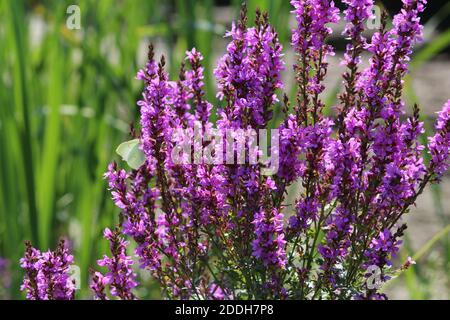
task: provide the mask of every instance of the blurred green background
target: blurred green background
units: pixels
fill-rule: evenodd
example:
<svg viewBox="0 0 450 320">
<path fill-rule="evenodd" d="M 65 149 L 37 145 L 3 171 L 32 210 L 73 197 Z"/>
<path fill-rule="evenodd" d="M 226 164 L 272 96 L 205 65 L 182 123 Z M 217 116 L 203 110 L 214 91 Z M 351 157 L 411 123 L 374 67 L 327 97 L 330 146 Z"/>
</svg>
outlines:
<svg viewBox="0 0 450 320">
<path fill-rule="evenodd" d="M 128 138 L 129 124 L 137 121 L 138 113 L 136 102 L 140 98 L 141 83 L 134 80 L 136 72 L 145 62 L 147 43 L 154 42 L 158 54 L 165 53 L 172 79 L 176 78 L 185 50 L 195 47 L 205 55 L 208 97 L 216 105 L 212 73 L 214 64 L 227 46 L 223 36 L 233 19 L 237 18 L 241 1 L 187 0 L 156 1 L 120 0 L 50 1 L 0 0 L 0 256 L 10 260 L 11 284 L 0 275 L 0 298 L 23 298 L 18 288 L 23 274 L 17 266 L 24 249 L 23 241 L 29 239 L 40 249 L 53 248 L 60 237 L 66 237 L 73 248 L 76 264 L 81 268 L 82 284 L 79 298 L 89 298 L 87 269 L 108 250 L 101 236 L 103 228 L 117 223 L 118 210 L 114 207 L 102 176 L 109 162 L 117 158 L 114 152 L 117 145 Z M 415 254 L 418 264 L 387 285 L 392 298 L 445 299 L 450 297 L 450 243 L 449 236 L 450 210 L 445 201 L 450 182 L 428 190 L 421 210 L 413 213 L 432 225 L 418 238 L 424 220 L 410 221 L 418 229 L 408 234 L 399 261 Z M 412 72 L 406 82 L 408 103 L 418 102 L 425 112 L 424 120 L 428 120 L 447 98 L 450 64 L 447 53 L 450 42 L 450 4 L 446 1 L 433 1 L 426 18 L 425 43 L 418 48 L 412 63 Z M 275 26 L 284 45 L 288 50 L 292 23 L 289 1 L 285 0 L 247 1 L 251 21 L 257 7 L 269 11 L 271 23 Z M 334 105 L 340 82 L 337 76 L 342 69 L 331 70 L 325 99 L 328 107 Z M 66 25 L 69 5 L 78 5 L 81 15 L 81 30 L 69 30 Z M 157 288 L 150 284 L 139 296 L 150 298 L 158 298 Z M 285 78 L 287 93 L 292 94 L 292 75 L 289 71 Z M 388 9 L 394 10 L 399 1 L 388 1 Z M 290 71 L 292 54 L 287 51 L 286 62 Z M 339 48 L 343 39 L 337 36 L 333 40 Z M 431 92 L 426 85 L 441 88 Z M 332 63 L 338 65 L 341 52 Z"/>
</svg>

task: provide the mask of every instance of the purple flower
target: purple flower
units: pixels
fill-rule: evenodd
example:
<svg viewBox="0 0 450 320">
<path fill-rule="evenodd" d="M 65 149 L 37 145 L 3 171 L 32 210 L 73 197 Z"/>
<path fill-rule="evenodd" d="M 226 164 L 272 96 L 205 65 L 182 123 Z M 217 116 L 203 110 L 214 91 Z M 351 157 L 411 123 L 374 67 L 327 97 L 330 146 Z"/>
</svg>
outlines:
<svg viewBox="0 0 450 320">
<path fill-rule="evenodd" d="M 106 267 L 108 271 L 104 276 L 97 272 L 94 273 L 90 287 L 94 291 L 96 299 L 106 300 L 105 287 L 109 285 L 109 291 L 111 296 L 119 298 L 123 300 L 133 300 L 136 298 L 132 291 L 138 284 L 136 280 L 137 275 L 133 271 L 132 266 L 135 262 L 126 253 L 126 248 L 128 244 L 120 235 L 120 231 L 118 229 L 113 231 L 107 228 L 104 231 L 104 236 L 110 243 L 111 257 L 105 256 L 97 262 L 99 266 Z"/>
<path fill-rule="evenodd" d="M 189 62 L 192 68 L 193 69 L 185 73 L 185 81 L 184 85 L 188 88 L 189 96 L 194 99 L 195 111 L 196 115 L 196 119 L 205 124 L 208 120 L 211 112 L 212 106 L 210 103 L 205 100 L 204 96 L 205 94 L 203 89 L 204 85 L 204 74 L 203 76 L 204 69 L 201 65 L 201 61 L 203 60 L 203 56 L 194 48 L 190 51 L 186 52 L 187 57 L 186 58 Z"/>
<path fill-rule="evenodd" d="M 276 266 L 284 268 L 286 264 L 286 256 L 285 247 L 286 243 L 283 232 L 283 215 L 275 210 L 267 213 L 263 210 L 255 215 L 255 219 L 253 222 L 255 229 L 256 239 L 252 242 L 253 254 L 256 258 L 260 259 L 265 266 Z"/>
<path fill-rule="evenodd" d="M 449 161 L 448 161 L 450 149 L 450 99 L 444 106 L 442 110 L 437 114 L 439 115 L 435 126 L 437 132 L 434 136 L 430 137 L 429 136 L 428 149 L 431 156 L 430 166 L 430 171 L 434 174 L 436 179 L 439 180 L 442 176 L 445 171 L 449 168 Z"/>
<path fill-rule="evenodd" d="M 323 0 L 310 0 L 302 1 L 292 0 L 291 3 L 294 8 L 293 12 L 295 16 L 297 24 L 296 28 L 292 30 L 292 45 L 295 51 L 298 60 L 294 68 L 299 91 L 297 97 L 298 106 L 296 108 L 297 119 L 308 122 L 307 111 L 313 108 L 313 120 L 317 121 L 318 113 L 323 107 L 323 103 L 319 100 L 319 95 L 324 89 L 323 82 L 328 66 L 327 57 L 335 54 L 332 46 L 326 43 L 326 39 L 333 32 L 329 24 L 338 22 L 339 18 L 339 9 L 335 7 L 333 1 Z"/>
<path fill-rule="evenodd" d="M 91 281 L 89 286 L 90 288 L 94 293 L 94 299 L 99 300 L 109 300 L 106 294 L 106 289 L 109 282 L 109 279 L 99 272 L 91 271 L 92 275 Z"/>
<path fill-rule="evenodd" d="M 364 24 L 366 20 L 372 17 L 372 13 L 371 11 L 374 4 L 372 0 L 342 0 L 343 3 L 347 4 L 347 7 L 344 11 L 345 19 L 347 23 L 344 32 L 344 34 L 354 41 L 360 41 L 359 37 L 362 37 L 361 33 L 364 31 Z"/>
<path fill-rule="evenodd" d="M 75 295 L 75 282 L 70 276 L 70 267 L 73 262 L 73 256 L 69 254 L 65 242 L 61 240 L 56 250 L 42 253 L 38 250 L 32 247 L 31 243 L 26 242 L 26 249 L 24 257 L 20 261 L 21 267 L 25 270 L 26 274 L 20 290 L 27 292 L 27 299 L 34 300 L 73 300 Z"/>
<path fill-rule="evenodd" d="M 257 13 L 257 27 L 246 29 L 246 16 L 242 17 L 238 24 L 232 23 L 232 29 L 227 34 L 232 40 L 227 49 L 227 53 L 223 56 L 214 72 L 216 76 L 219 90 L 218 98 L 227 100 L 228 104 L 222 116 L 226 114 L 226 118 L 218 122 L 230 121 L 230 127 L 245 128 L 249 125 L 254 128 L 264 128 L 272 116 L 271 106 L 277 101 L 276 90 L 282 87 L 281 77 L 280 73 L 284 68 L 282 60 L 282 47 L 278 40 L 278 36 L 268 22 L 268 17 Z"/>
<path fill-rule="evenodd" d="M 138 72 L 137 78 L 144 81 L 146 86 L 143 95 L 143 99 L 136 104 L 140 107 L 142 132 L 141 136 L 142 144 L 142 149 L 146 155 L 148 164 L 151 169 L 159 162 L 157 158 L 162 157 L 163 162 L 166 156 L 164 147 L 165 141 L 171 136 L 170 125 L 170 120 L 173 116 L 174 110 L 168 106 L 176 99 L 175 96 L 177 91 L 174 87 L 168 80 L 168 74 L 164 71 L 165 63 L 165 59 L 163 56 L 158 64 L 154 60 L 153 48 L 149 47 L 149 60 L 145 69 Z"/>
<path fill-rule="evenodd" d="M 396 255 L 402 242 L 401 240 L 397 240 L 397 237 L 390 232 L 391 231 L 386 229 L 379 233 L 378 236 L 372 239 L 368 249 L 366 250 L 365 255 L 368 259 L 368 260 L 365 264 L 366 267 L 372 266 L 385 267 L 391 267 L 392 263 L 390 259 L 391 257 Z M 384 281 L 390 278 L 384 275 L 383 279 Z"/>
<path fill-rule="evenodd" d="M 209 293 L 212 297 L 213 300 L 228 300 L 233 299 L 233 296 L 232 295 L 228 293 L 218 285 L 214 283 L 212 283 L 209 287 Z"/>
</svg>

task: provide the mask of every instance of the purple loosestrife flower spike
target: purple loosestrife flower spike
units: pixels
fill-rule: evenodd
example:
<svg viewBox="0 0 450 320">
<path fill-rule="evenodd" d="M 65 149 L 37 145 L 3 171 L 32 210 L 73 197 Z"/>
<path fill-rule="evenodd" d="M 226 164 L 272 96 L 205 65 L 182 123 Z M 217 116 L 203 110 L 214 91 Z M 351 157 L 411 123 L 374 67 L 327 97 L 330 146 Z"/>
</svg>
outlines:
<svg viewBox="0 0 450 320">
<path fill-rule="evenodd" d="M 98 272 L 91 270 L 92 278 L 89 286 L 92 291 L 93 291 L 94 295 L 94 299 L 99 300 L 109 300 L 109 299 L 106 294 L 106 291 L 109 279 L 99 272 Z"/>
<path fill-rule="evenodd" d="M 42 253 L 40 251 L 33 248 L 30 242 L 26 242 L 26 249 L 24 257 L 20 260 L 21 266 L 26 272 L 25 278 L 20 290 L 27 292 L 27 299 L 34 300 L 73 300 L 74 298 L 76 289 L 74 280 L 70 276 L 70 267 L 73 261 L 73 256 L 69 254 L 66 246 L 64 240 L 61 240 L 56 250 Z"/>
<path fill-rule="evenodd" d="M 117 229 L 113 231 L 107 228 L 104 230 L 104 237 L 110 242 L 111 258 L 106 256 L 97 262 L 99 266 L 106 267 L 109 271 L 103 276 L 96 272 L 92 280 L 91 286 L 98 299 L 105 299 L 104 290 L 105 286 L 109 284 L 109 289 L 110 293 L 113 297 L 117 297 L 123 300 L 133 300 L 136 298 L 132 291 L 138 284 L 136 281 L 136 275 L 132 269 L 133 261 L 126 253 L 126 248 L 128 244 L 120 235 L 120 231 Z"/>
<path fill-rule="evenodd" d="M 299 160 L 301 155 L 311 151 L 320 154 L 321 143 L 317 144 L 313 141 L 308 141 L 309 136 L 314 140 L 320 136 L 315 136 L 315 130 L 322 132 L 326 131 L 331 122 L 327 120 L 322 122 L 321 110 L 324 106 L 319 96 L 324 90 L 323 81 L 327 72 L 328 63 L 327 56 L 335 55 L 332 47 L 326 43 L 326 39 L 333 32 L 328 24 L 339 22 L 339 11 L 334 5 L 334 1 L 318 1 L 314 0 L 300 1 L 290 1 L 294 8 L 293 12 L 298 26 L 292 30 L 292 45 L 297 57 L 297 61 L 294 67 L 298 88 L 297 95 L 297 104 L 294 108 L 295 116 L 290 114 L 281 126 L 280 163 L 279 175 L 282 180 L 279 192 L 284 193 L 283 185 L 288 185 L 306 173 L 307 162 Z M 319 164 L 318 159 L 311 158 L 309 162 Z M 307 126 L 312 119 L 311 127 Z M 314 130 L 312 126 L 317 126 Z"/>
<path fill-rule="evenodd" d="M 283 232 L 283 215 L 275 210 L 267 213 L 263 210 L 255 215 L 255 220 L 254 220 L 256 239 L 252 242 L 253 251 L 253 255 L 262 261 L 265 266 L 274 266 L 284 268 L 286 264 L 286 258 L 285 247 L 286 243 Z"/>
<path fill-rule="evenodd" d="M 322 82 L 326 74 L 328 65 L 326 57 L 334 55 L 334 50 L 332 46 L 325 43 L 325 41 L 332 32 L 329 23 L 337 23 L 339 19 L 339 9 L 335 7 L 334 2 L 327 0 L 292 0 L 291 3 L 294 8 L 293 12 L 296 18 L 297 28 L 292 30 L 292 42 L 298 61 L 294 68 L 299 89 L 297 95 L 297 104 L 296 111 L 298 120 L 308 122 L 308 111 L 312 111 L 312 116 L 315 123 L 318 119 L 318 111 L 322 110 L 323 104 L 319 98 L 319 94 L 323 92 L 324 88 Z"/>
<path fill-rule="evenodd" d="M 156 166 L 158 161 L 157 157 L 164 157 L 159 161 L 164 161 L 165 157 L 163 147 L 166 139 L 171 136 L 170 125 L 170 119 L 173 118 L 173 109 L 169 108 L 169 104 L 173 97 L 175 90 L 168 80 L 168 76 L 164 70 L 165 64 L 165 60 L 162 56 L 160 63 L 156 63 L 154 59 L 153 46 L 149 47 L 149 60 L 145 69 L 138 72 L 137 79 L 144 81 L 146 86 L 143 95 L 143 99 L 138 102 L 138 106 L 140 107 L 142 132 L 141 138 L 142 142 L 142 149 L 146 155 L 150 167 Z"/>
<path fill-rule="evenodd" d="M 278 36 L 268 22 L 268 17 L 257 11 L 256 28 L 246 28 L 246 17 L 244 9 L 239 23 L 232 23 L 232 29 L 225 35 L 233 39 L 227 48 L 227 53 L 223 56 L 214 72 L 216 76 L 219 89 L 218 98 L 226 100 L 227 104 L 221 115 L 223 123 L 227 120 L 231 122 L 231 127 L 242 128 L 249 126 L 256 128 L 264 128 L 272 116 L 271 106 L 277 101 L 276 90 L 282 87 L 281 77 L 280 73 L 284 68 L 282 60 L 282 47 L 278 40 Z"/>
<path fill-rule="evenodd" d="M 40 300 L 40 297 L 38 289 L 37 280 L 38 268 L 40 267 L 39 262 L 41 254 L 39 250 L 33 248 L 30 242 L 26 242 L 26 249 L 24 257 L 20 259 L 20 266 L 24 269 L 26 273 L 21 288 L 22 292 L 26 290 L 27 294 L 26 297 L 30 300 Z"/>
<path fill-rule="evenodd" d="M 447 171 L 450 165 L 449 163 L 450 141 L 450 99 L 444 106 L 442 110 L 438 114 L 438 118 L 435 126 L 436 132 L 435 136 L 429 137 L 428 148 L 431 158 L 429 167 L 434 179 L 439 180 L 442 176 L 445 171 Z"/>
<path fill-rule="evenodd" d="M 176 117 L 172 118 L 171 126 L 176 127 L 188 127 L 192 126 L 192 121 L 194 121 L 194 117 L 189 111 L 191 107 L 188 100 L 192 98 L 192 93 L 189 89 L 190 80 L 186 79 L 188 71 L 185 70 L 185 65 L 183 62 L 179 73 L 179 79 L 174 90 L 175 92 L 173 102 L 173 107 Z"/>
<path fill-rule="evenodd" d="M 211 112 L 212 106 L 209 102 L 205 100 L 204 83 L 204 69 L 200 62 L 204 59 L 203 58 L 202 54 L 198 52 L 194 47 L 191 51 L 186 52 L 186 58 L 189 62 L 192 68 L 192 70 L 186 72 L 186 76 L 185 85 L 189 88 L 190 94 L 194 100 L 195 106 L 196 119 L 204 124 L 208 121 Z"/>
<path fill-rule="evenodd" d="M 378 236 L 371 241 L 369 248 L 366 253 L 366 255 L 369 259 L 367 263 L 368 266 L 373 265 L 377 266 L 382 267 L 386 265 L 390 266 L 392 264 L 388 257 L 390 257 L 398 252 L 401 241 L 396 240 L 394 234 L 393 236 L 389 230 L 385 230 L 380 232 Z"/>
<path fill-rule="evenodd" d="M 346 24 L 343 35 L 352 41 L 347 46 L 342 63 L 349 69 L 343 76 L 346 89 L 344 93 L 340 96 L 343 106 L 338 118 L 341 123 L 350 108 L 355 108 L 358 101 L 354 101 L 357 97 L 356 92 L 356 84 L 360 75 L 358 67 L 361 61 L 361 55 L 366 45 L 366 39 L 363 35 L 364 28 L 364 24 L 372 15 L 371 11 L 374 4 L 372 0 L 344 0 L 343 2 L 348 5 L 344 12 Z"/>
</svg>

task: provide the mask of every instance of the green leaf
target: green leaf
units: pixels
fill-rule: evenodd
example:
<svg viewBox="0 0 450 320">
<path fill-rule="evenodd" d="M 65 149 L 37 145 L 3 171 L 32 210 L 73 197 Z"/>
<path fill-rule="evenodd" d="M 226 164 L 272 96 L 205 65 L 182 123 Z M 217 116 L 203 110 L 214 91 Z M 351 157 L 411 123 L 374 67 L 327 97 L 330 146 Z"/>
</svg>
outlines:
<svg viewBox="0 0 450 320">
<path fill-rule="evenodd" d="M 139 147 L 140 143 L 139 139 L 134 139 L 120 144 L 116 150 L 116 153 L 121 156 L 124 161 L 133 169 L 137 170 L 141 166 L 142 166 L 145 160 L 145 155 Z"/>
</svg>

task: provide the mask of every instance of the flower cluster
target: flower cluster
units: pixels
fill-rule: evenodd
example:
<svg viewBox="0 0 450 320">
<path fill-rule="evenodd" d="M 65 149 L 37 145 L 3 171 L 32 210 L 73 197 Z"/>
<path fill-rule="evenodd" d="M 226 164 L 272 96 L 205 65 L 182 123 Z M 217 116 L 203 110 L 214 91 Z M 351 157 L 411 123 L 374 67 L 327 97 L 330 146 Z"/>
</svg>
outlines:
<svg viewBox="0 0 450 320">
<path fill-rule="evenodd" d="M 285 249 L 286 241 L 284 240 L 283 227 L 283 214 L 279 213 L 275 210 L 272 212 L 266 213 L 263 211 L 255 214 L 255 219 L 253 223 L 255 226 L 255 233 L 256 239 L 252 242 L 254 256 L 260 259 L 265 266 L 271 265 L 283 268 L 286 264 L 286 256 Z"/>
<path fill-rule="evenodd" d="M 257 11 L 254 27 L 249 27 L 244 6 L 240 18 L 226 35 L 231 40 L 214 73 L 218 87 L 217 98 L 222 102 L 214 124 L 211 114 L 213 109 L 205 94 L 203 57 L 196 49 L 188 51 L 177 81 L 170 81 L 166 71 L 164 57 L 157 63 L 150 45 L 147 65 L 136 76 L 144 85 L 142 99 L 138 102 L 141 129 L 139 134 L 140 148 L 145 159 L 139 168 L 127 171 L 112 162 L 106 175 L 114 202 L 121 211 L 119 228 L 114 231 L 106 229 L 105 236 L 110 242 L 112 257 L 100 260 L 98 264 L 108 269 L 108 273 L 93 272 L 91 286 L 97 299 L 106 299 L 111 296 L 123 299 L 134 299 L 133 288 L 137 286 L 136 275 L 131 268 L 133 261 L 126 253 L 124 235 L 135 242 L 135 255 L 141 269 L 146 270 L 158 281 L 166 298 L 182 299 L 386 299 L 385 295 L 367 284 L 373 268 L 378 269 L 381 282 L 387 281 L 394 270 L 392 259 L 398 251 L 406 226 L 401 220 L 429 183 L 438 182 L 449 166 L 450 134 L 450 100 L 439 114 L 435 134 L 426 146 L 421 144 L 424 131 L 417 105 L 410 116 L 406 117 L 406 106 L 402 98 L 403 84 L 414 45 L 423 37 L 419 15 L 424 9 L 426 0 L 403 0 L 403 10 L 393 18 L 393 28 L 387 29 L 387 15 L 383 14 L 380 27 L 369 40 L 363 36 L 365 21 L 371 17 L 372 0 L 346 0 L 344 35 L 349 41 L 342 63 L 346 68 L 343 78 L 343 85 L 333 117 L 324 115 L 325 104 L 321 99 L 328 66 L 327 58 L 335 52 L 329 41 L 333 25 L 339 21 L 339 10 L 331 0 L 291 0 L 297 25 L 292 32 L 292 45 L 296 58 L 294 68 L 297 92 L 294 102 L 285 97 L 281 104 L 277 96 L 282 88 L 281 73 L 284 69 L 282 47 L 267 15 Z M 236 134 L 233 142 L 212 138 L 215 132 L 257 130 L 270 128 L 275 107 L 281 110 L 284 117 L 278 127 L 279 144 L 272 141 L 271 157 L 279 157 L 279 169 L 272 175 L 267 175 L 264 161 L 257 163 L 250 161 L 253 143 L 261 140 Z M 22 264 L 28 273 L 23 287 L 29 289 L 29 298 L 38 298 L 37 276 L 40 253 L 29 246 Z M 209 155 L 221 157 L 225 148 L 227 161 L 212 164 L 206 161 Z M 361 69 L 361 57 L 365 51 L 370 57 L 367 69 Z M 184 150 L 182 163 L 173 160 L 180 148 Z M 234 148 L 243 141 L 245 154 L 241 156 Z M 427 164 L 422 155 L 427 147 L 432 159 Z M 191 144 L 185 142 L 197 134 L 202 138 Z M 258 157 L 265 153 L 257 149 Z M 184 137 L 177 133 L 184 129 Z"/>
<path fill-rule="evenodd" d="M 133 300 L 135 297 L 131 290 L 139 284 L 136 281 L 136 274 L 132 271 L 133 260 L 126 253 L 127 242 L 122 238 L 119 230 L 112 231 L 107 228 L 104 232 L 104 237 L 110 242 L 111 258 L 106 256 L 97 262 L 99 266 L 108 268 L 108 272 L 104 275 L 99 272 L 92 271 L 92 279 L 90 287 L 95 294 L 95 298 L 101 300 L 108 300 L 106 290 L 109 285 L 109 292 L 111 296 L 119 298 L 122 300 Z"/>
<path fill-rule="evenodd" d="M 326 42 L 332 31 L 329 25 L 339 21 L 339 11 L 332 1 L 314 0 L 292 2 L 297 25 L 293 31 L 292 44 L 297 57 L 294 67 L 297 85 L 297 98 L 291 114 L 289 101 L 285 97 L 285 119 L 280 125 L 280 169 L 274 177 L 263 176 L 261 166 L 247 163 L 207 165 L 199 159 L 192 164 L 175 165 L 169 156 L 175 145 L 169 134 L 181 126 L 195 129 L 194 121 L 202 122 L 201 130 L 207 136 L 213 126 L 210 120 L 211 104 L 204 99 L 202 57 L 195 49 L 186 54 L 191 70 L 182 69 L 179 82 L 169 82 L 162 63 L 155 63 L 152 51 L 146 68 L 137 77 L 145 81 L 144 99 L 140 103 L 142 129 L 141 144 L 147 160 L 142 167 L 129 173 L 112 166 L 107 174 L 116 204 L 121 208 L 125 218 L 124 233 L 133 237 L 138 244 L 137 254 L 143 268 L 149 268 L 170 298 L 218 298 L 209 288 L 219 288 L 235 298 L 385 298 L 382 294 L 366 287 L 364 280 L 371 265 L 380 268 L 382 281 L 389 279 L 392 258 L 398 250 L 405 226 L 399 222 L 429 181 L 438 181 L 448 167 L 449 141 L 449 102 L 439 116 L 436 135 L 431 138 L 428 147 L 432 157 L 428 166 L 423 162 L 420 138 L 424 131 L 417 106 L 409 119 L 401 119 L 406 109 L 402 98 L 402 78 L 406 73 L 414 44 L 421 39 L 420 13 L 424 10 L 425 0 L 403 0 L 403 10 L 393 18 L 393 29 L 387 30 L 387 16 L 383 14 L 381 28 L 368 40 L 363 35 L 365 20 L 371 18 L 372 0 L 346 0 L 344 35 L 350 39 L 342 62 L 347 68 L 335 120 L 322 115 L 324 104 L 320 99 L 328 66 L 327 57 L 334 54 L 333 47 Z M 256 13 L 256 27 L 247 27 L 246 11 L 242 10 L 240 19 L 227 34 L 231 41 L 215 72 L 219 90 L 218 96 L 226 105 L 218 111 L 217 127 L 222 130 L 229 128 L 256 129 L 266 128 L 272 117 L 272 109 L 278 104 L 277 91 L 282 85 L 280 72 L 284 69 L 280 43 L 265 14 Z M 372 54 L 367 69 L 359 70 L 363 51 Z M 215 143 L 205 139 L 199 144 L 204 147 Z M 286 194 L 296 199 L 294 204 L 289 203 Z M 300 189 L 291 191 L 296 182 L 300 183 Z"/>
<path fill-rule="evenodd" d="M 75 280 L 70 277 L 70 270 L 73 260 L 73 256 L 69 253 L 64 240 L 61 240 L 56 250 L 41 253 L 40 251 L 32 247 L 30 242 L 26 242 L 26 249 L 24 257 L 20 261 L 20 265 L 25 271 L 25 277 L 22 285 L 21 290 L 26 292 L 27 299 L 34 300 L 73 300 L 75 296 Z"/>
</svg>

